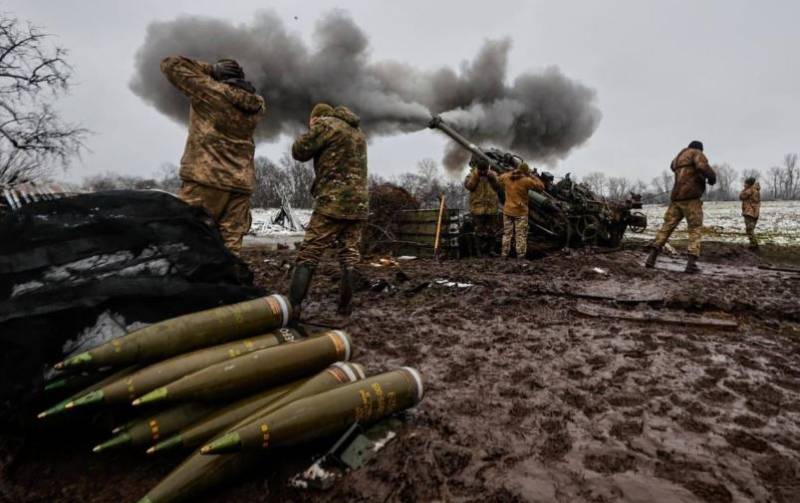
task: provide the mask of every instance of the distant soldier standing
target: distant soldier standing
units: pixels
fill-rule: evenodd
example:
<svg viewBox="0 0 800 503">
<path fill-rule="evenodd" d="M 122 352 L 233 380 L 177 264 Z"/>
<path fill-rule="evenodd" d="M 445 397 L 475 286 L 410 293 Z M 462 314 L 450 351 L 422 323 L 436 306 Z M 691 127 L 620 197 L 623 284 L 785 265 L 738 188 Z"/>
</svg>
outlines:
<svg viewBox="0 0 800 503">
<path fill-rule="evenodd" d="M 748 177 L 744 183 L 744 189 L 740 192 L 739 197 L 742 203 L 742 214 L 744 218 L 746 231 L 750 244 L 750 248 L 754 250 L 758 250 L 758 242 L 755 233 L 755 229 L 760 213 L 760 186 L 754 177 Z"/>
<path fill-rule="evenodd" d="M 313 108 L 310 116 L 309 131 L 296 139 L 292 147 L 293 158 L 302 162 L 314 159 L 315 178 L 311 190 L 314 199 L 313 212 L 297 256 L 289 294 L 293 308 L 299 316 L 301 302 L 306 298 L 314 271 L 324 252 L 336 241 L 340 244 L 339 257 L 342 270 L 338 314 L 348 316 L 352 310 L 353 283 L 355 268 L 360 259 L 360 243 L 363 225 L 368 215 L 368 184 L 366 138 L 359 128 L 360 118 L 344 106 L 334 108 L 321 102 Z"/>
<path fill-rule="evenodd" d="M 685 273 L 695 273 L 699 272 L 696 262 L 699 257 L 703 222 L 703 213 L 701 197 L 705 191 L 706 183 L 713 186 L 716 182 L 716 175 L 703 152 L 703 144 L 699 141 L 692 141 L 687 148 L 682 149 L 670 165 L 671 169 L 674 173 L 675 181 L 670 197 L 671 201 L 664 217 L 664 222 L 651 245 L 651 250 L 644 266 L 650 268 L 654 267 L 660 251 L 682 219 L 686 218 L 688 226 L 688 234 L 689 238 L 687 263 Z"/>
<path fill-rule="evenodd" d="M 245 80 L 242 68 L 235 60 L 222 60 L 211 64 L 179 56 L 169 56 L 162 61 L 161 69 L 168 80 L 190 100 L 189 131 L 179 173 L 182 183 L 179 195 L 186 203 L 204 208 L 214 219 L 227 248 L 236 254 L 240 252 L 244 235 L 250 228 L 250 196 L 254 188 L 254 131 L 266 108 L 264 99 L 255 93 L 253 85 Z"/>
<path fill-rule="evenodd" d="M 495 248 L 497 229 L 497 221 L 499 202 L 498 194 L 499 188 L 497 173 L 491 169 L 484 161 L 473 156 L 470 165 L 473 169 L 465 179 L 464 186 L 469 193 L 469 205 L 478 245 L 478 255 L 489 256 L 495 254 Z"/>
<path fill-rule="evenodd" d="M 529 167 L 526 163 L 522 163 L 519 167 L 500 176 L 498 181 L 505 194 L 505 201 L 503 209 L 503 233 L 501 255 L 508 258 L 513 241 L 517 257 L 524 258 L 527 251 L 528 217 L 528 191 L 533 190 L 540 192 L 544 191 L 544 184 L 535 175 L 531 175 Z"/>
</svg>

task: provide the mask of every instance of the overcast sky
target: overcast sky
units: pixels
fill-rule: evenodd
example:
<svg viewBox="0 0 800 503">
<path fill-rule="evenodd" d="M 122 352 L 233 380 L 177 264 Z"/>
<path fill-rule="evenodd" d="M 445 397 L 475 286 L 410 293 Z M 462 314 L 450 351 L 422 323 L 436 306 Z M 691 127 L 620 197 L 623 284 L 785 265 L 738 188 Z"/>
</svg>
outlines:
<svg viewBox="0 0 800 503">
<path fill-rule="evenodd" d="M 509 78 L 555 64 L 565 75 L 595 89 L 603 118 L 591 139 L 556 167 L 557 173 L 602 171 L 611 176 L 623 175 L 648 181 L 665 168 L 678 149 L 693 139 L 703 139 L 711 163 L 726 162 L 738 169 L 763 169 L 780 162 L 784 153 L 800 151 L 800 63 L 800 3 L 792 0 L 761 2 L 743 0 L 607 1 L 401 1 L 228 1 L 16 0 L 4 2 L 4 10 L 39 25 L 57 36 L 56 42 L 70 50 L 69 61 L 74 65 L 76 86 L 60 106 L 66 119 L 81 123 L 95 133 L 88 142 L 90 151 L 62 177 L 71 181 L 106 171 L 149 176 L 164 162 L 179 163 L 185 139 L 185 127 L 163 116 L 132 93 L 128 86 L 134 67 L 134 55 L 143 42 L 148 24 L 155 20 L 170 20 L 182 14 L 216 17 L 238 23 L 249 23 L 260 9 L 272 9 L 309 42 L 317 19 L 334 8 L 345 9 L 370 38 L 373 59 L 392 59 L 431 69 L 471 59 L 486 39 L 512 38 Z M 371 172 L 387 176 L 414 169 L 417 161 L 426 157 L 440 159 L 444 142 L 437 132 L 426 130 L 417 133 L 373 140 L 369 152 Z M 259 145 L 257 153 L 277 157 L 286 149 L 287 138 L 278 143 Z"/>
</svg>

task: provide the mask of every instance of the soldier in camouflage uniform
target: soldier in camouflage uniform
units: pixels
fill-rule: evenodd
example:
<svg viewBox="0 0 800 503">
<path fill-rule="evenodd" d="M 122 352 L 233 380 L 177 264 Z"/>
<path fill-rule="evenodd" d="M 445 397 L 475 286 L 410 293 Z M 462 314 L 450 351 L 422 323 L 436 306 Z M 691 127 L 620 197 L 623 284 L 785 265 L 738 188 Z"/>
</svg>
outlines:
<svg viewBox="0 0 800 503">
<path fill-rule="evenodd" d="M 545 188 L 543 183 L 537 176 L 530 174 L 530 169 L 527 163 L 523 163 L 513 171 L 505 173 L 499 177 L 499 183 L 505 195 L 505 202 L 503 208 L 503 230 L 501 254 L 505 259 L 509 257 L 512 244 L 513 243 L 517 258 L 525 258 L 527 251 L 529 191 L 533 190 L 541 193 Z"/>
<path fill-rule="evenodd" d="M 469 165 L 473 168 L 465 180 L 464 186 L 469 193 L 469 203 L 474 229 L 474 233 L 478 244 L 477 249 L 478 255 L 490 256 L 495 254 L 495 248 L 497 229 L 497 221 L 499 202 L 498 193 L 500 189 L 497 174 L 483 161 L 473 157 Z"/>
<path fill-rule="evenodd" d="M 359 128 L 360 119 L 346 107 L 340 106 L 334 109 L 329 105 L 322 103 L 313 107 L 309 124 L 309 131 L 297 138 L 292 147 L 293 158 L 302 162 L 314 159 L 315 178 L 311 190 L 314 199 L 313 212 L 297 256 L 289 296 L 294 309 L 299 316 L 300 306 L 307 294 L 314 270 L 324 251 L 336 241 L 340 244 L 339 256 L 342 272 L 338 313 L 346 316 L 351 313 L 355 267 L 360 259 L 359 249 L 363 225 L 368 215 L 367 156 L 365 136 Z"/>
<path fill-rule="evenodd" d="M 750 244 L 750 248 L 754 250 L 758 250 L 758 242 L 755 233 L 755 229 L 760 213 L 760 186 L 754 177 L 750 177 L 745 180 L 744 188 L 740 193 L 739 198 L 742 203 L 742 214 L 744 218 L 746 231 Z"/>
<path fill-rule="evenodd" d="M 179 173 L 182 183 L 179 196 L 187 203 L 204 208 L 214 219 L 226 246 L 236 254 L 240 253 L 243 236 L 250 228 L 250 196 L 254 187 L 254 146 L 253 132 L 266 111 L 265 101 L 244 78 L 244 72 L 234 60 L 221 60 L 214 65 L 180 56 L 169 56 L 162 61 L 161 70 L 169 81 L 190 100 L 189 131 Z"/>
<path fill-rule="evenodd" d="M 690 273 L 696 273 L 700 271 L 695 262 L 699 259 L 703 219 L 702 201 L 701 197 L 705 191 L 706 183 L 713 186 L 716 182 L 716 175 L 703 152 L 703 144 L 698 141 L 692 141 L 687 148 L 680 151 L 670 166 L 675 175 L 675 182 L 671 194 L 671 201 L 664 217 L 664 222 L 651 245 L 651 250 L 645 263 L 646 267 L 650 268 L 654 267 L 658 256 L 662 248 L 681 221 L 686 218 L 688 226 L 689 241 L 688 248 L 688 257 L 685 272 Z"/>
</svg>

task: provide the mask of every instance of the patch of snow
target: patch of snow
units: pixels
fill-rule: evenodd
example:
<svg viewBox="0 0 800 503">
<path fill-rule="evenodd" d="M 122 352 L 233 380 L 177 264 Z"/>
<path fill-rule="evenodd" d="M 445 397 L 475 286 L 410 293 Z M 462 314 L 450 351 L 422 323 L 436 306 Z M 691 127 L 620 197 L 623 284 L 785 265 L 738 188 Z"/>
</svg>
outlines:
<svg viewBox="0 0 800 503">
<path fill-rule="evenodd" d="M 434 282 L 435 283 L 442 286 L 448 287 L 465 288 L 469 288 L 475 285 L 470 283 L 465 283 L 455 282 L 445 279 L 435 279 Z"/>
<path fill-rule="evenodd" d="M 287 228 L 280 225 L 273 224 L 272 222 L 276 215 L 280 212 L 280 208 L 256 208 L 251 210 L 252 223 L 249 234 L 257 236 L 290 235 L 303 235 L 304 231 L 292 231 Z M 295 216 L 305 228 L 310 220 L 312 210 L 308 209 L 293 209 Z"/>
</svg>

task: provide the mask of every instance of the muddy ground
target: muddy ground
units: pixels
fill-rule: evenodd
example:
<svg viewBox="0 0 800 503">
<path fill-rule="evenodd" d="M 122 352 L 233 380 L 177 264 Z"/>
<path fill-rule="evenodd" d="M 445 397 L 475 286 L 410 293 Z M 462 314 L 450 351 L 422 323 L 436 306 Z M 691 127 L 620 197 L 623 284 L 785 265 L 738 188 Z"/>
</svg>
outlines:
<svg viewBox="0 0 800 503">
<path fill-rule="evenodd" d="M 631 245 L 618 251 L 590 250 L 526 261 L 475 259 L 444 261 L 416 260 L 389 267 L 364 266 L 364 281 L 356 296 L 356 311 L 348 328 L 360 353 L 356 359 L 374 372 L 410 364 L 426 377 L 427 393 L 423 403 L 405 415 L 405 427 L 373 463 L 348 475 L 328 492 L 300 492 L 286 486 L 287 477 L 308 464 L 313 452 L 301 451 L 267 463 L 245 481 L 209 495 L 206 501 L 447 501 L 514 502 L 519 501 L 666 502 L 800 501 L 800 274 L 757 268 L 764 263 L 800 268 L 800 249 L 766 248 L 759 257 L 740 246 L 706 243 L 701 276 L 686 276 L 678 259 L 663 258 L 655 270 L 642 269 L 645 251 Z M 134 501 L 181 459 L 178 455 L 154 460 L 126 452 L 93 457 L 86 448 L 104 435 L 72 435 L 68 424 L 60 433 L 31 441 L 8 473 L 14 502 L 66 501 L 107 502 Z M 263 286 L 285 292 L 291 251 L 249 252 L 245 255 Z M 321 317 L 333 312 L 338 270 L 333 260 L 320 266 L 305 313 Z"/>
</svg>

